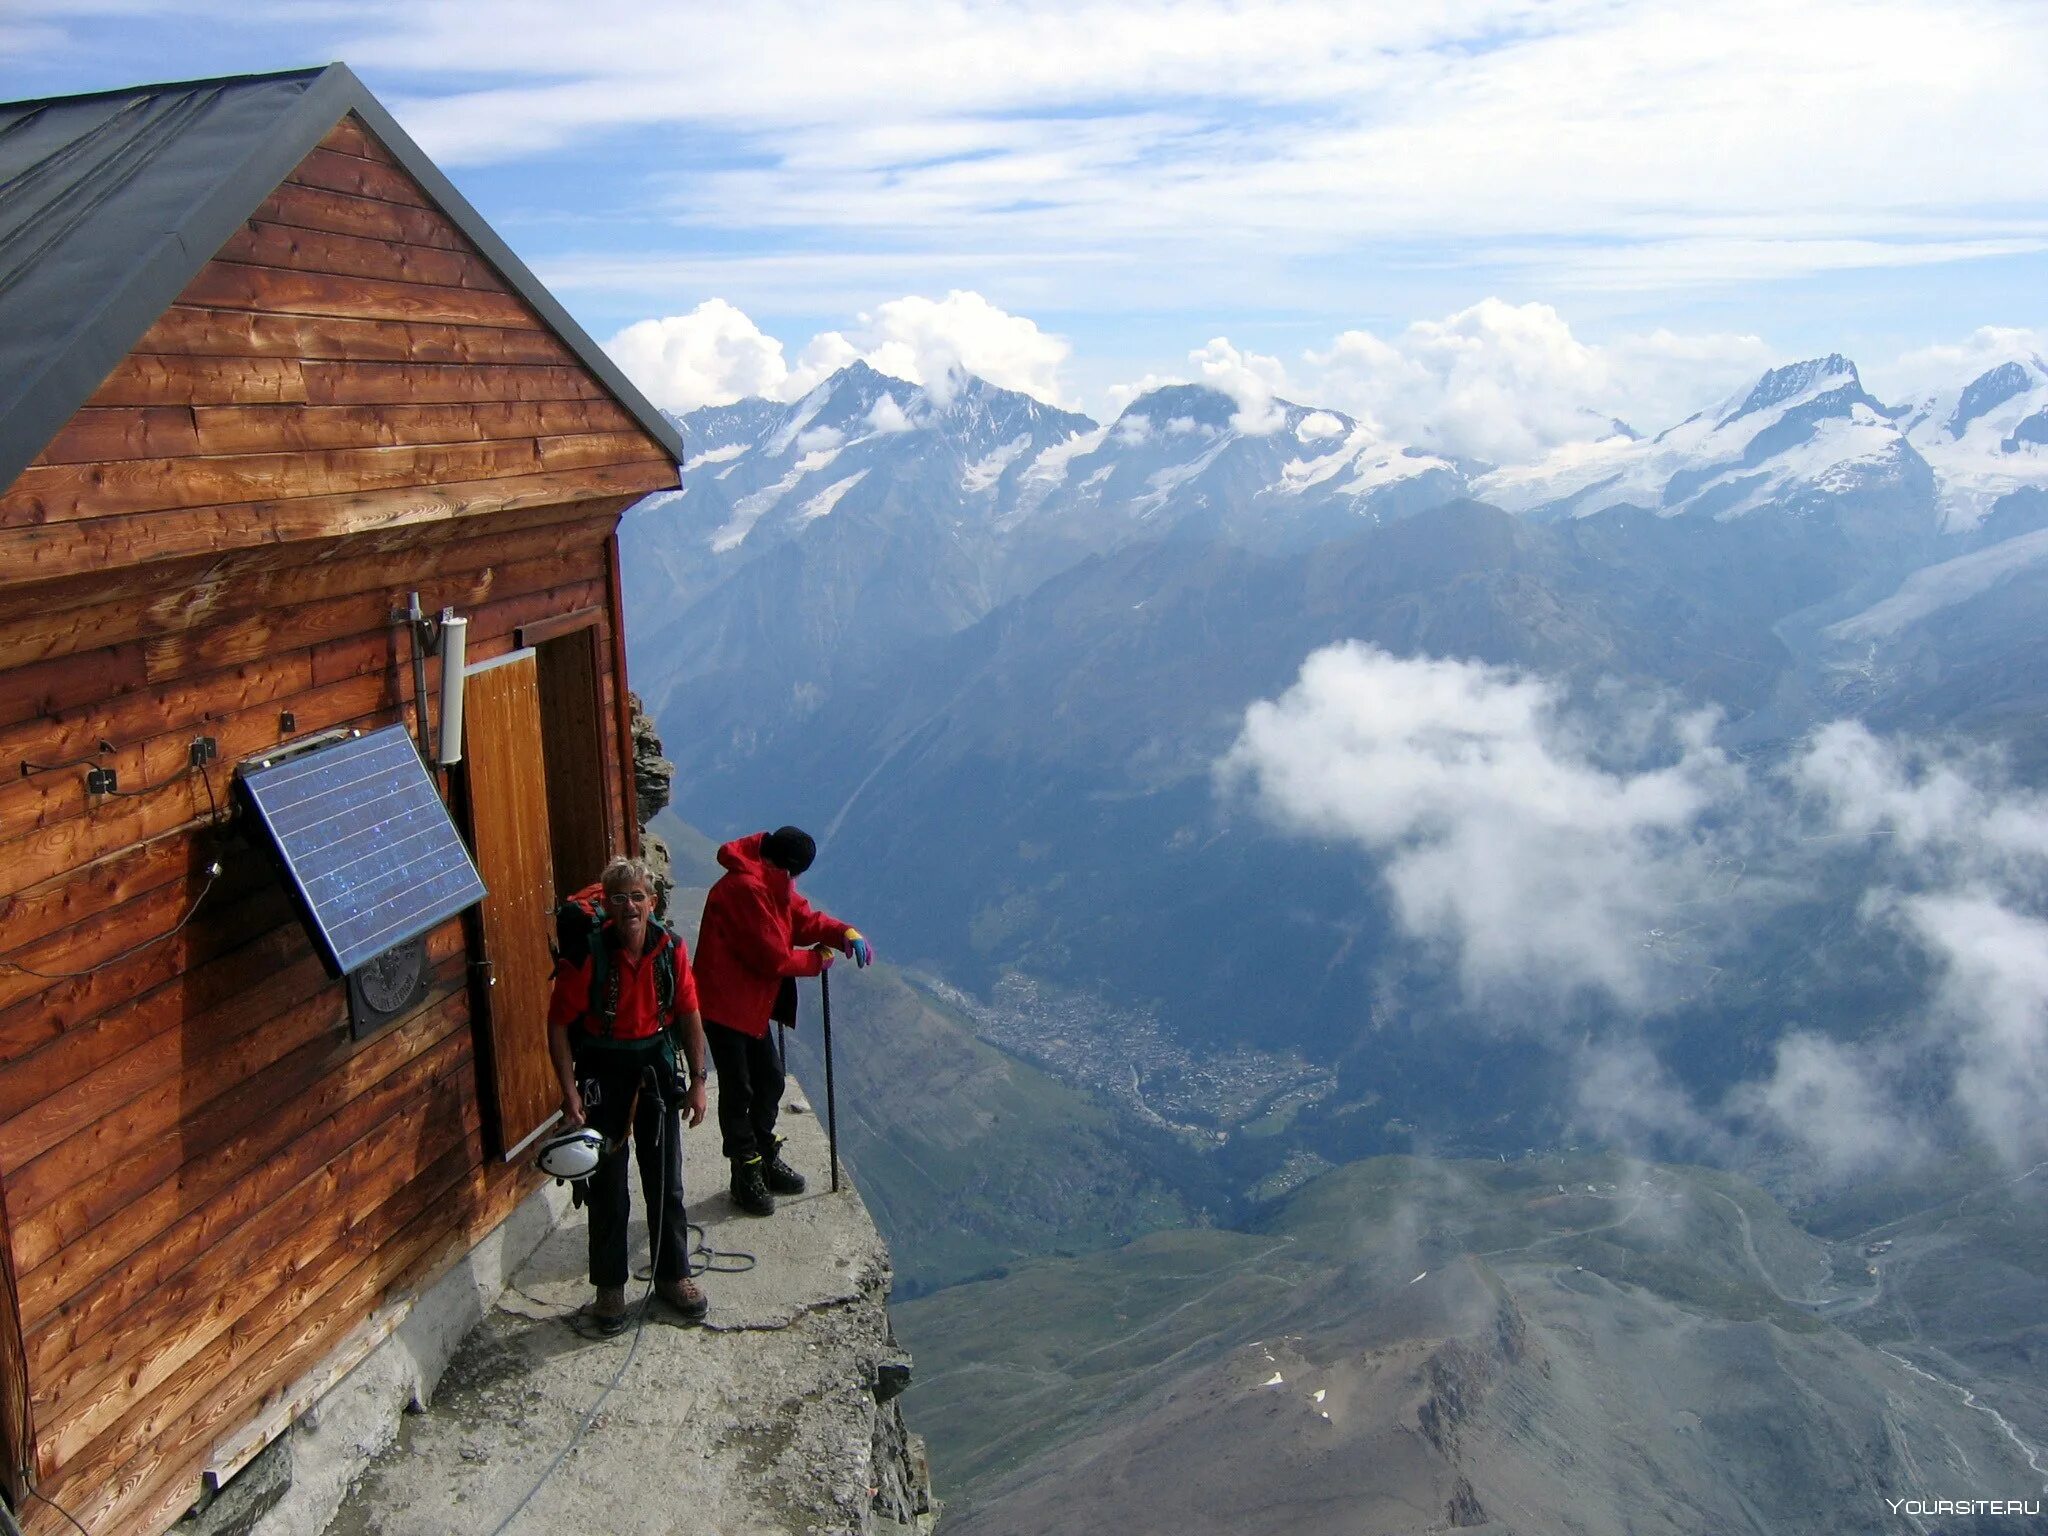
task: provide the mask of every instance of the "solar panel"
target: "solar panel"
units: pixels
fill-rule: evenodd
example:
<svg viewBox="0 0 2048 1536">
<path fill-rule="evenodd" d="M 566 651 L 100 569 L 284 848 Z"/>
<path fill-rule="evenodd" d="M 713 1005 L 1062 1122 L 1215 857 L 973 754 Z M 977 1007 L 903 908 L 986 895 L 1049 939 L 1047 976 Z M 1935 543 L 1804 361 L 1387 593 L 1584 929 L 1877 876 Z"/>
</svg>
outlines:
<svg viewBox="0 0 2048 1536">
<path fill-rule="evenodd" d="M 404 727 L 396 724 L 329 746 L 317 748 L 266 767 L 244 767 L 240 779 L 259 819 L 273 838 L 322 957 L 335 974 L 345 974 L 483 899 L 486 890 Z"/>
</svg>

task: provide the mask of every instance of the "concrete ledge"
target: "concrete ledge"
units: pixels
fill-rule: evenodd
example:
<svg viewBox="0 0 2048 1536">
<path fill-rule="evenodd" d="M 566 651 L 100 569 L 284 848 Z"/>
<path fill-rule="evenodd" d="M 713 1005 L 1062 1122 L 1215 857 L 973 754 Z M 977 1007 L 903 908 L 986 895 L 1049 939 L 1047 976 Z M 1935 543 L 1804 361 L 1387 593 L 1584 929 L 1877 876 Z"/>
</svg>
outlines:
<svg viewBox="0 0 2048 1536">
<path fill-rule="evenodd" d="M 686 1327 L 659 1299 L 648 1300 L 636 1326 L 608 1340 L 587 1330 L 587 1226 L 574 1211 L 539 1244 L 450 1363 L 428 1410 L 407 1417 L 395 1441 L 356 1460 L 362 1478 L 341 1503 L 327 1536 L 489 1536 L 509 1519 L 508 1536 L 563 1530 L 703 1536 L 783 1536 L 928 1531 L 936 1518 L 919 1443 L 906 1433 L 894 1397 L 908 1363 L 890 1335 L 885 1303 L 891 1271 L 887 1250 L 849 1179 L 838 1196 L 826 1191 L 826 1139 L 814 1116 L 784 1111 L 789 1159 L 813 1180 L 810 1193 L 782 1200 L 773 1218 L 748 1218 L 731 1205 L 713 1117 L 684 1139 L 690 1214 L 711 1249 L 754 1255 L 750 1269 L 702 1276 L 712 1309 L 706 1327 Z M 649 1249 L 636 1175 L 630 1254 L 643 1271 Z M 640 1306 L 647 1283 L 628 1286 L 628 1305 Z"/>
<path fill-rule="evenodd" d="M 355 1330 L 275 1409 L 219 1446 L 208 1469 L 208 1483 L 220 1493 L 172 1528 L 175 1536 L 316 1536 L 330 1525 L 349 1488 L 371 1458 L 397 1440 L 403 1415 L 428 1403 L 463 1340 L 489 1312 L 506 1285 L 558 1224 L 569 1203 L 567 1191 L 551 1185 L 527 1197 L 501 1225 L 416 1296 L 395 1296 Z"/>
</svg>

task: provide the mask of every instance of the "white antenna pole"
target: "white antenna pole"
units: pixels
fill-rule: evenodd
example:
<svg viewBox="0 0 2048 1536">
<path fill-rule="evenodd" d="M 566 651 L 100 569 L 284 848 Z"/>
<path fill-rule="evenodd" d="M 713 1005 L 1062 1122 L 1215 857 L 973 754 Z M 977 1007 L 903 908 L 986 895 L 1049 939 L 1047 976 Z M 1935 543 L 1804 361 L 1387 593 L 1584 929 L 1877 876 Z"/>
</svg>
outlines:
<svg viewBox="0 0 2048 1536">
<path fill-rule="evenodd" d="M 441 711 L 438 762 L 445 766 L 459 762 L 462 758 L 467 618 L 455 616 L 451 610 L 444 610 L 440 623 L 441 637 Z"/>
</svg>

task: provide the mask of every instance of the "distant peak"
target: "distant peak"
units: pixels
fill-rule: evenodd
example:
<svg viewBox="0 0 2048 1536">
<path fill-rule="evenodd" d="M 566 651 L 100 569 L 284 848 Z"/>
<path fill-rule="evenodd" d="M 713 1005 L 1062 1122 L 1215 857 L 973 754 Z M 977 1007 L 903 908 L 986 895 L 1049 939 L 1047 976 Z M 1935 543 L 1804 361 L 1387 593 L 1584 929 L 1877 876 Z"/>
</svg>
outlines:
<svg viewBox="0 0 2048 1536">
<path fill-rule="evenodd" d="M 1811 359 L 1768 370 L 1755 384 L 1739 405 L 1720 418 L 1723 425 L 1740 417 L 1784 403 L 1828 385 L 1849 387 L 1862 394 L 1860 377 L 1854 363 L 1839 353 L 1831 353 L 1822 358 Z"/>
<path fill-rule="evenodd" d="M 1946 424 L 1951 437 L 1961 438 L 1971 422 L 2011 400 L 2032 390 L 2048 370 L 2042 370 L 2038 359 L 2030 359 L 2032 367 L 2015 360 L 2006 362 L 1980 374 L 1963 389 L 1954 412 Z"/>
<path fill-rule="evenodd" d="M 1187 419 L 1204 426 L 1227 427 L 1240 408 L 1238 402 L 1225 392 L 1200 384 L 1171 384 L 1150 390 L 1133 400 L 1119 418 L 1143 416 L 1162 424 L 1172 420 Z"/>
</svg>

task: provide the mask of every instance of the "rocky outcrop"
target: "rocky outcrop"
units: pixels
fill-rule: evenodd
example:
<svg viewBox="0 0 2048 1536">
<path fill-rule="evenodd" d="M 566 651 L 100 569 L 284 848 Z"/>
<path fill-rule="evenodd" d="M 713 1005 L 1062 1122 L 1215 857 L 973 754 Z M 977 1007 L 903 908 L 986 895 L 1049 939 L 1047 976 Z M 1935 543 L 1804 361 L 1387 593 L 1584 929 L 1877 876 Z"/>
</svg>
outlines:
<svg viewBox="0 0 2048 1536">
<path fill-rule="evenodd" d="M 630 712 L 633 753 L 632 769 L 636 819 L 641 831 L 642 857 L 650 864 L 655 874 L 661 909 L 665 914 L 667 894 L 673 887 L 673 857 L 664 839 L 646 830 L 654 817 L 670 803 L 675 766 L 664 754 L 663 744 L 637 692 L 626 695 Z"/>
<path fill-rule="evenodd" d="M 1427 1392 L 1418 1410 L 1418 1426 L 1433 1445 L 1447 1456 L 1456 1456 L 1459 1427 L 1481 1408 L 1491 1387 L 1514 1365 L 1520 1362 L 1527 1348 L 1527 1323 L 1511 1296 L 1501 1289 L 1491 1331 L 1475 1337 L 1455 1337 L 1442 1342 L 1429 1356 L 1422 1371 Z"/>
</svg>

